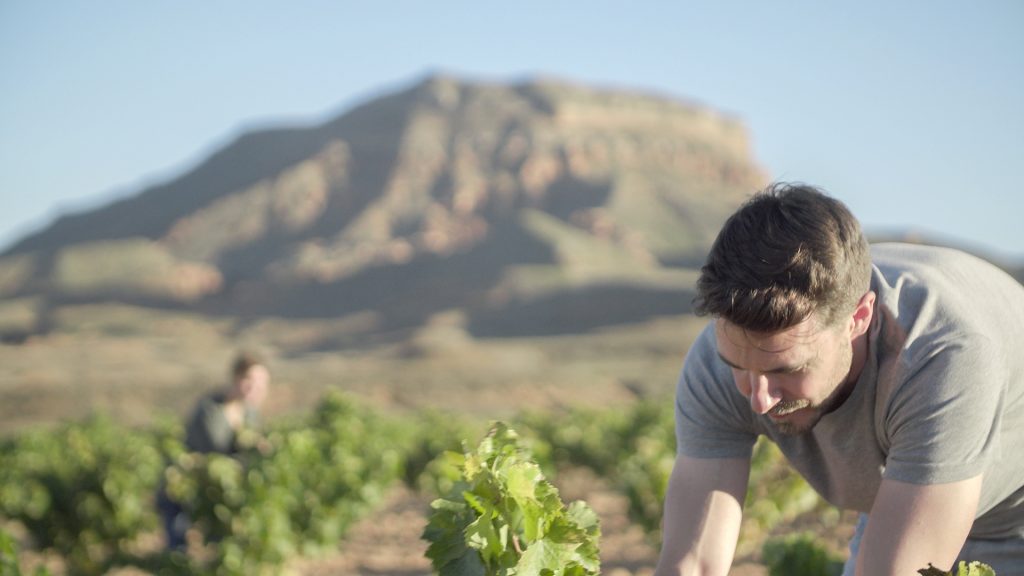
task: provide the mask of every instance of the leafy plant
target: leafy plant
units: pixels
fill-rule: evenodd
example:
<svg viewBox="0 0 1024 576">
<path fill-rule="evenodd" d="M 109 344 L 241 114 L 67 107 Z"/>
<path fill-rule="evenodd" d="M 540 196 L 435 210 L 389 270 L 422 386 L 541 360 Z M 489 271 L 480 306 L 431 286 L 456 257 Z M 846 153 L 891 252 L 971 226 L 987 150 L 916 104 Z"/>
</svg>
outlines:
<svg viewBox="0 0 1024 576">
<path fill-rule="evenodd" d="M 17 550 L 14 540 L 9 534 L 0 528 L 0 575 L 7 576 L 23 576 L 18 559 Z M 33 576 L 50 576 L 50 572 L 44 567 L 40 565 L 33 574 Z"/>
<path fill-rule="evenodd" d="M 152 530 L 157 524 L 153 498 L 163 465 L 154 437 L 150 434 L 133 432 L 105 418 L 96 417 L 81 423 L 67 424 L 55 430 L 34 431 L 4 442 L 0 447 L 0 515 L 23 523 L 40 547 L 53 549 L 65 556 L 72 572 L 90 574 L 103 572 L 114 557 L 125 552 L 126 546 L 142 532 Z"/>
<path fill-rule="evenodd" d="M 943 571 L 929 564 L 928 568 L 917 570 L 923 576 L 995 576 L 995 571 L 989 566 L 983 563 L 975 561 L 968 562 L 962 561 L 958 563 L 956 571 Z"/>
<path fill-rule="evenodd" d="M 556 488 L 547 481 L 514 430 L 497 422 L 475 451 L 451 456 L 461 473 L 461 480 L 447 496 L 431 503 L 433 511 L 422 537 L 430 543 L 426 554 L 440 576 L 511 576 L 515 575 L 578 576 L 597 574 L 599 570 L 598 546 L 599 530 L 597 515 L 584 503 L 577 501 L 565 508 Z"/>
<path fill-rule="evenodd" d="M 483 430 L 483 426 L 474 426 L 458 415 L 436 411 L 421 412 L 411 426 L 409 443 L 405 450 L 404 480 L 407 486 L 436 495 L 446 494 L 458 478 L 458 473 L 447 462 L 443 455 L 447 452 L 460 451 L 465 438 L 478 437 Z"/>
<path fill-rule="evenodd" d="M 843 570 L 843 561 L 818 544 L 814 536 L 810 534 L 798 534 L 780 538 L 772 539 L 765 543 L 762 553 L 764 563 L 768 566 L 770 576 L 839 576 Z"/>
<path fill-rule="evenodd" d="M 788 463 L 777 446 L 765 437 L 761 437 L 754 447 L 747 493 L 745 498 L 743 522 L 738 550 L 742 553 L 750 552 L 753 544 L 761 541 L 775 526 L 792 520 L 803 514 L 815 512 L 822 519 L 830 512 L 838 512 L 835 508 L 827 504 Z"/>
<path fill-rule="evenodd" d="M 266 450 L 247 449 L 238 459 L 221 455 L 183 454 L 168 472 L 168 493 L 187 508 L 205 540 L 216 543 L 217 555 L 209 568 L 219 574 L 276 573 L 277 567 L 294 555 L 335 547 L 350 525 L 381 501 L 387 489 L 402 477 L 403 446 L 408 446 L 408 436 L 402 429 L 338 393 L 330 393 L 322 400 L 310 418 L 274 429 L 268 436 Z"/>
<path fill-rule="evenodd" d="M 610 480 L 630 500 L 629 515 L 657 539 L 661 521 L 662 505 L 675 456 L 673 403 L 669 400 L 640 401 L 627 410 L 574 410 L 554 417 L 550 414 L 527 414 L 520 420 L 544 456 L 552 461 L 551 467 L 583 466 Z"/>
</svg>

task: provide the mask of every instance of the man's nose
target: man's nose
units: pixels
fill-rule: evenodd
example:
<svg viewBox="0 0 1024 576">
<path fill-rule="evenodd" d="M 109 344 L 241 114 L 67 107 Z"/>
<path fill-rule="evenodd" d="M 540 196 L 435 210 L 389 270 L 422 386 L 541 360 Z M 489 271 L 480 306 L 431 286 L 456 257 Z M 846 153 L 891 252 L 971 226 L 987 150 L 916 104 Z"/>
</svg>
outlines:
<svg viewBox="0 0 1024 576">
<path fill-rule="evenodd" d="M 758 414 L 765 414 L 778 403 L 781 399 L 778 395 L 777 391 L 773 390 L 766 375 L 750 372 L 750 401 L 752 410 Z"/>
</svg>

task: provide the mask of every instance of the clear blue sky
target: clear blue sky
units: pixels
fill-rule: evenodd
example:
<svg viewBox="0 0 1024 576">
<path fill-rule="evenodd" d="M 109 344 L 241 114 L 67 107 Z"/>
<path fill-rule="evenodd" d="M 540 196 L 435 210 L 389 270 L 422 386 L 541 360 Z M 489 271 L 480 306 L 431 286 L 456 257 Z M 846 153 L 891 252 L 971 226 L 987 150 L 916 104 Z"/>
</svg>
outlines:
<svg viewBox="0 0 1024 576">
<path fill-rule="evenodd" d="M 401 88 L 433 70 L 502 82 L 539 74 L 608 86 L 636 88 L 701 102 L 740 117 L 750 129 L 754 156 L 772 177 L 819 184 L 849 204 L 869 229 L 906 228 L 959 241 L 1004 256 L 1024 257 L 1024 4 L 1021 0 L 869 2 L 597 2 L 477 2 L 157 0 L 66 1 L 0 0 L 0 248 L 65 211 L 93 206 L 176 176 L 251 126 L 319 122 L 383 91 Z"/>
</svg>

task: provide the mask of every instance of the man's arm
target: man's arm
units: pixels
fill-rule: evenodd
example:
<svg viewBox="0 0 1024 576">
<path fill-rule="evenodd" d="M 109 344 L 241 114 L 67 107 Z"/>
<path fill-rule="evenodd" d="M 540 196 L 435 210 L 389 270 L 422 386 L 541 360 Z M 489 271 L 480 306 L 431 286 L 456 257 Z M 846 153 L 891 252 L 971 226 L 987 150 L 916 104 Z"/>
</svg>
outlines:
<svg viewBox="0 0 1024 576">
<path fill-rule="evenodd" d="M 680 456 L 676 460 L 667 491 L 663 523 L 663 544 L 655 576 L 727 576 L 732 562 L 740 527 L 743 503 L 749 477 L 750 459 L 698 459 Z"/>
<path fill-rule="evenodd" d="M 887 479 L 882 482 L 871 511 L 856 563 L 856 576 L 909 576 L 930 563 L 945 570 L 950 569 L 963 545 L 973 524 L 981 490 L 982 475 L 965 480 L 938 485 L 916 485 Z"/>
</svg>

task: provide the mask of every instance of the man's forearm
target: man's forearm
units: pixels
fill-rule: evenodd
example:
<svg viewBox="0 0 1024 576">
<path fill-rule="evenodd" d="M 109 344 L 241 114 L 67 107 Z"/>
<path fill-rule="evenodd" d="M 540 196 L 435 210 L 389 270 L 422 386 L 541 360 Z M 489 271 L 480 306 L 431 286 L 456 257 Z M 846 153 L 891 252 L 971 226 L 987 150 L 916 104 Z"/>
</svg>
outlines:
<svg viewBox="0 0 1024 576">
<path fill-rule="evenodd" d="M 883 482 L 871 512 L 858 555 L 856 576 L 899 576 L 913 573 L 930 563 L 943 569 L 949 569 L 957 556 L 972 526 L 980 493 L 981 475 L 967 480 L 945 484 L 921 486 L 887 480 Z"/>
<path fill-rule="evenodd" d="M 732 563 L 742 515 L 742 505 L 749 473 L 749 461 L 740 459 L 694 459 L 682 456 L 677 459 L 667 491 L 663 524 L 663 543 L 656 576 L 726 576 Z"/>
</svg>

